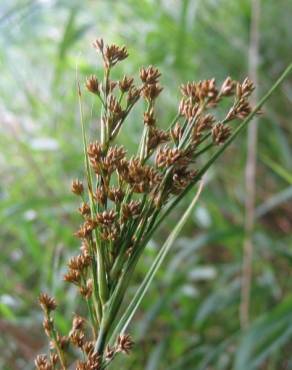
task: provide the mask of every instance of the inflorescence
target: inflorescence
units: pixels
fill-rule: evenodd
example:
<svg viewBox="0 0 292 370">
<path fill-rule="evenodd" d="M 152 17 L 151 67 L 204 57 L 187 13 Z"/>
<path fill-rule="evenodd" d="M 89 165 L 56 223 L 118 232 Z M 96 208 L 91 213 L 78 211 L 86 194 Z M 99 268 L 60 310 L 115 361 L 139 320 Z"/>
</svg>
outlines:
<svg viewBox="0 0 292 370">
<path fill-rule="evenodd" d="M 103 39 L 97 39 L 93 45 L 96 50 L 102 57 L 104 65 L 104 76 L 102 80 L 93 75 L 86 80 L 86 88 L 98 98 L 101 104 L 100 139 L 88 144 L 84 134 L 83 138 L 85 147 L 85 183 L 75 179 L 72 184 L 72 192 L 80 198 L 79 212 L 83 221 L 75 235 L 81 242 L 80 253 L 69 260 L 64 280 L 76 286 L 86 303 L 88 310 L 88 318 L 74 315 L 71 329 L 67 336 L 62 336 L 56 329 L 53 316 L 56 305 L 55 299 L 45 294 L 40 294 L 39 301 L 44 312 L 44 330 L 50 341 L 49 355 L 39 355 L 34 362 L 38 370 L 67 369 L 73 365 L 78 370 L 100 370 L 106 368 L 118 353 L 129 354 L 134 343 L 128 334 L 122 334 L 116 338 L 116 342 L 110 346 L 108 342 L 110 333 L 129 283 L 129 279 L 147 243 L 159 224 L 159 216 L 169 203 L 181 195 L 186 189 L 200 180 L 198 164 L 198 157 L 226 141 L 231 134 L 231 121 L 242 120 L 250 114 L 251 108 L 248 100 L 254 88 L 253 84 L 247 77 L 242 83 L 232 80 L 229 76 L 219 88 L 214 79 L 197 82 L 189 82 L 181 86 L 181 99 L 176 116 L 166 131 L 158 127 L 155 107 L 162 90 L 159 81 L 161 74 L 158 69 L 152 66 L 140 68 L 140 85 L 135 85 L 133 77 L 125 76 L 118 81 L 111 80 L 111 70 L 118 63 L 128 57 L 127 48 L 114 45 L 105 45 Z M 146 107 L 143 117 L 143 130 L 140 143 L 136 155 L 128 158 L 126 148 L 113 144 L 116 138 L 133 108 L 143 98 Z M 232 100 L 224 118 L 219 120 L 214 111 L 226 97 Z"/>
</svg>

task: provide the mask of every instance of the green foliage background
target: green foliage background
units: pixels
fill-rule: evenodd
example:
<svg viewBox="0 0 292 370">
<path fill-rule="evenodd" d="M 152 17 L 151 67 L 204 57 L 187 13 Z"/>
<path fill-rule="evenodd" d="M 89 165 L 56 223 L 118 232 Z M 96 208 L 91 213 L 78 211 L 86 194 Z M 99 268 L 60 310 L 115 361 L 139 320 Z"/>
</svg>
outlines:
<svg viewBox="0 0 292 370">
<path fill-rule="evenodd" d="M 79 247 L 73 233 L 80 221 L 76 211 L 78 202 L 69 191 L 72 178 L 83 177 L 82 147 L 76 90 L 76 78 L 82 82 L 89 73 L 101 73 L 101 64 L 90 45 L 96 37 L 128 46 L 130 58 L 119 67 L 118 72 L 138 75 L 139 66 L 153 64 L 161 69 L 164 93 L 160 99 L 159 114 L 161 125 L 165 127 L 178 108 L 180 82 L 215 77 L 220 82 L 228 75 L 237 80 L 247 76 L 251 10 L 250 0 L 83 0 L 1 0 L 0 5 L 0 179 L 1 268 L 0 293 L 0 367 L 5 370 L 32 369 L 34 354 L 44 351 L 47 344 L 41 329 L 42 318 L 36 299 L 41 289 L 53 293 L 60 305 L 56 321 L 61 331 L 69 330 L 72 312 L 82 312 L 75 290 L 62 282 L 66 261 Z M 258 369 L 271 370 L 292 369 L 292 289 L 291 274 L 292 252 L 292 165 L 291 158 L 292 76 L 289 77 L 264 108 L 264 114 L 260 119 L 258 148 L 256 225 L 254 235 L 253 280 L 251 298 L 251 327 L 243 332 L 239 325 L 240 280 L 244 231 L 244 174 L 246 162 L 246 137 L 239 138 L 209 173 L 207 186 L 196 209 L 151 288 L 130 330 L 136 340 L 135 350 L 131 356 L 114 365 L 113 369 L 140 369 L 249 370 Z M 260 19 L 259 95 L 263 94 L 291 60 L 292 4 L 290 0 L 262 0 Z M 172 214 L 151 243 L 137 271 L 130 295 L 134 292 L 161 245 L 189 202 L 190 197 Z M 121 142 L 133 151 L 142 128 L 142 105 L 132 115 L 120 138 Z M 84 91 L 83 98 L 86 109 L 86 120 L 92 139 L 98 129 L 98 107 L 92 97 Z"/>
</svg>

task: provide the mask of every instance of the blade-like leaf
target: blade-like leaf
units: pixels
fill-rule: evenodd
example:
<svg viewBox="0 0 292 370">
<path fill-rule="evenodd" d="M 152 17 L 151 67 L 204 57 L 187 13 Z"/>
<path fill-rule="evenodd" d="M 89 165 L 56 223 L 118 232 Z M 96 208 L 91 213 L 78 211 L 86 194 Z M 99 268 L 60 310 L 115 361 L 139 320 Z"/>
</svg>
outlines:
<svg viewBox="0 0 292 370">
<path fill-rule="evenodd" d="M 281 348 L 288 340 L 290 341 L 292 337 L 292 297 L 290 296 L 275 308 L 254 322 L 246 333 L 242 337 L 235 359 L 235 370 L 247 370 L 245 369 L 253 370 L 258 369 L 261 364 L 266 360 L 268 356 Z"/>
<path fill-rule="evenodd" d="M 267 156 L 263 155 L 261 155 L 261 158 L 264 163 L 273 170 L 274 174 L 275 173 L 284 180 L 287 181 L 291 186 L 292 184 L 292 175 L 289 170 L 288 170 L 284 168 L 280 165 L 271 159 Z"/>
<path fill-rule="evenodd" d="M 195 205 L 201 193 L 203 186 L 203 181 L 202 181 L 195 196 L 193 200 L 172 232 L 160 250 L 151 267 L 137 291 L 131 302 L 116 327 L 111 337 L 111 341 L 114 341 L 119 333 L 124 333 L 138 308 L 143 298 L 148 290 L 153 279 L 156 273 L 163 262 L 166 256 L 173 244 L 182 228 L 187 220 Z"/>
<path fill-rule="evenodd" d="M 289 201 L 292 197 L 292 186 L 289 186 L 289 187 L 278 193 L 274 195 L 256 208 L 256 218 L 259 218 L 263 216 L 275 208 L 284 203 Z"/>
</svg>

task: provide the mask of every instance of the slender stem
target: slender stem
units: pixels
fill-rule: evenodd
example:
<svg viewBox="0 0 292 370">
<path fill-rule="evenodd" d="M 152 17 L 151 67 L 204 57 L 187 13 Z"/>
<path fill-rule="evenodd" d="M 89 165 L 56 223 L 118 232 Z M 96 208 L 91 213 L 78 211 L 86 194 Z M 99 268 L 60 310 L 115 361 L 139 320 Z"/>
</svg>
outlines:
<svg viewBox="0 0 292 370">
<path fill-rule="evenodd" d="M 95 320 L 91 304 L 89 299 L 86 299 L 87 306 L 91 323 L 91 326 L 93 334 L 94 339 L 96 340 L 97 335 L 97 331 L 96 320 Z"/>
<path fill-rule="evenodd" d="M 245 173 L 245 185 L 246 189 L 245 210 L 245 235 L 243 249 L 242 276 L 240 314 L 241 327 L 245 329 L 249 326 L 250 318 L 250 295 L 252 280 L 252 268 L 253 250 L 254 248 L 252 239 L 255 221 L 256 178 L 257 146 L 258 119 L 256 116 L 248 127 L 247 144 L 247 157 Z M 257 87 L 259 85 L 257 72 L 259 56 L 259 34 L 260 12 L 260 0 L 252 0 L 251 5 L 251 22 L 250 37 L 249 60 L 249 73 L 252 80 Z M 256 92 L 252 97 L 251 103 L 255 103 L 257 99 Z"/>
<path fill-rule="evenodd" d="M 53 324 L 53 326 L 51 329 L 51 338 L 53 342 L 59 358 L 62 370 L 66 370 L 67 368 L 66 363 L 63 352 L 59 345 L 56 330 L 55 328 Z M 50 320 L 50 318 L 48 313 L 46 312 L 46 318 L 49 322 Z"/>
<path fill-rule="evenodd" d="M 83 144 L 85 163 L 86 172 L 91 211 L 91 216 L 94 217 L 96 213 L 96 209 L 93 196 L 92 183 L 92 179 L 87 151 L 87 143 L 84 124 L 83 113 L 83 109 L 81 99 L 81 91 L 78 83 L 78 93 L 80 116 L 81 126 L 82 130 Z M 103 304 L 107 299 L 108 291 L 104 261 L 103 250 L 98 243 L 99 238 L 96 229 L 95 231 L 96 244 L 97 254 L 97 265 L 98 283 L 98 287 L 94 286 L 94 291 L 98 290 L 100 299 Z M 98 299 L 98 297 L 95 298 Z"/>
<path fill-rule="evenodd" d="M 176 113 L 178 114 L 175 116 L 167 130 L 168 131 L 170 131 L 175 125 L 177 121 L 180 117 L 180 113 Z"/>
</svg>

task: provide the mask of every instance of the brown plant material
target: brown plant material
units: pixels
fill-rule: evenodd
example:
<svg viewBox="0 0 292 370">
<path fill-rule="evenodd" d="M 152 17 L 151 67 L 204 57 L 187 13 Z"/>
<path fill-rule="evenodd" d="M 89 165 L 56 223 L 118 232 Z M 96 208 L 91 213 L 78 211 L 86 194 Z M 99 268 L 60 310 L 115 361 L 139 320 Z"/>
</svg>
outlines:
<svg viewBox="0 0 292 370">
<path fill-rule="evenodd" d="M 122 352 L 128 355 L 133 347 L 134 343 L 130 335 L 128 334 L 122 334 L 124 335 L 120 335 L 117 340 L 117 350 L 118 352 Z"/>
<path fill-rule="evenodd" d="M 82 195 L 84 190 L 83 183 L 78 180 L 74 180 L 72 183 L 71 191 L 75 194 L 78 195 Z"/>
<path fill-rule="evenodd" d="M 254 87 L 249 78 L 240 83 L 227 77 L 220 88 L 214 78 L 197 82 L 193 81 L 183 84 L 180 89 L 182 95 L 177 114 L 167 129 L 159 128 L 160 117 L 157 113 L 158 97 L 163 90 L 159 81 L 162 73 L 153 66 L 140 68 L 140 86 L 136 86 L 132 76 L 125 76 L 112 80 L 112 68 L 128 57 L 127 49 L 114 44 L 106 45 L 102 39 L 97 39 L 93 45 L 103 59 L 104 69 L 103 76 L 90 76 L 85 83 L 86 89 L 95 95 L 102 107 L 99 123 L 100 138 L 88 141 L 84 129 L 81 100 L 80 106 L 85 160 L 85 185 L 79 180 L 73 181 L 71 191 L 80 197 L 82 202 L 78 209 L 82 223 L 75 235 L 81 242 L 80 252 L 69 259 L 68 268 L 63 279 L 76 287 L 88 310 L 88 316 L 84 317 L 75 314 L 68 335 L 64 336 L 58 332 L 52 314 L 56 307 L 55 299 L 43 293 L 39 300 L 45 314 L 43 326 L 51 344 L 51 356 L 41 355 L 36 358 L 37 369 L 44 370 L 56 369 L 60 365 L 63 370 L 75 367 L 79 370 L 104 370 L 120 353 L 129 354 L 134 343 L 129 334 L 118 334 L 110 341 L 109 334 L 113 330 L 132 273 L 149 239 L 160 223 L 162 216 L 189 188 L 200 180 L 200 162 L 196 158 L 226 141 L 232 133 L 231 122 L 245 118 L 251 111 L 249 99 Z M 146 108 L 141 119 L 141 138 L 136 153 L 130 157 L 125 147 L 113 144 L 129 115 L 142 96 Z M 218 116 L 215 108 L 224 100 L 232 100 L 223 118 Z M 78 94 L 80 101 L 82 96 L 80 88 Z"/>
<path fill-rule="evenodd" d="M 57 306 L 55 298 L 51 297 L 47 294 L 45 293 L 41 293 L 39 297 L 39 302 L 42 308 L 45 312 L 50 312 L 55 310 Z"/>
</svg>

